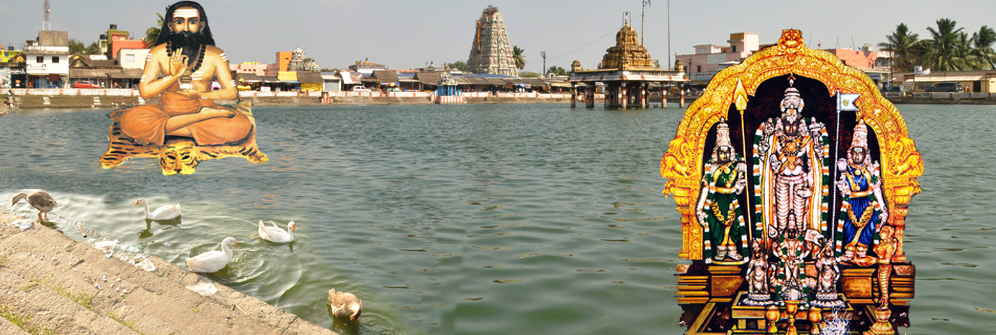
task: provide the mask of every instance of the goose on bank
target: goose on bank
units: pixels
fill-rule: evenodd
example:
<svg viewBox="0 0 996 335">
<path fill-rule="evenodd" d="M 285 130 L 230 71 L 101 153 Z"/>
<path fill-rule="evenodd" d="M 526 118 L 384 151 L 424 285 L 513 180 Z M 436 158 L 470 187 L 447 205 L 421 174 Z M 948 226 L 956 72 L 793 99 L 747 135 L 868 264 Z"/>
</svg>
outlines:
<svg viewBox="0 0 996 335">
<path fill-rule="evenodd" d="M 40 211 L 38 215 L 39 221 L 43 221 L 42 216 L 44 213 L 44 217 L 47 221 L 47 213 L 54 209 L 57 205 L 56 201 L 47 193 L 41 190 L 30 193 L 32 194 L 21 193 L 15 196 L 12 200 L 12 206 L 21 200 L 26 199 L 27 203 Z"/>
</svg>

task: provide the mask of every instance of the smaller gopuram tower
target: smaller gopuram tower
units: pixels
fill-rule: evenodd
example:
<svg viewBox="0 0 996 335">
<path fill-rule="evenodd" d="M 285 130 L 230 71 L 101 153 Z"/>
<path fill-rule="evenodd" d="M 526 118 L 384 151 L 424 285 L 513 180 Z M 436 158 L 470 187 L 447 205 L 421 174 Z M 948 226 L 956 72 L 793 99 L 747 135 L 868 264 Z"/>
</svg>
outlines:
<svg viewBox="0 0 996 335">
<path fill-rule="evenodd" d="M 576 107 L 577 95 L 582 95 L 587 108 L 594 108 L 597 85 L 604 84 L 604 107 L 626 109 L 630 107 L 647 108 L 650 104 L 650 95 L 661 96 L 661 106 L 666 108 L 667 104 L 662 92 L 665 87 L 682 85 L 689 80 L 680 71 L 658 69 L 654 67 L 654 62 L 646 48 L 640 45 L 637 32 L 625 21 L 616 35 L 616 45 L 608 48 L 596 70 L 582 70 L 580 61 L 576 60 L 572 65 L 572 73 L 569 80 L 572 85 L 572 108 Z M 578 91 L 579 84 L 583 84 L 583 92 Z"/>
<path fill-rule="evenodd" d="M 637 32 L 627 22 L 616 35 L 616 45 L 607 49 L 602 61 L 599 65 L 598 69 L 615 69 L 626 70 L 630 68 L 653 68 L 653 62 L 646 48 L 639 44 Z"/>
<path fill-rule="evenodd" d="M 502 17 L 497 8 L 489 5 L 483 12 L 476 24 L 474 39 L 467 64 L 470 72 L 481 74 L 491 74 L 509 76 L 518 76 L 518 71 L 513 58 L 512 47 L 509 43 Z"/>
</svg>

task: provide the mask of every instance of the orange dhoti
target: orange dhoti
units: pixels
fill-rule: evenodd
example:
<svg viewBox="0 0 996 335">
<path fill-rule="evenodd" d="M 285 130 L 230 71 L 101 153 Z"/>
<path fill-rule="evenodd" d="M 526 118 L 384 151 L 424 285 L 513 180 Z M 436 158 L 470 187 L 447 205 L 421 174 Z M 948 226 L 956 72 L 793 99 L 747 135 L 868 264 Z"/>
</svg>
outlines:
<svg viewBox="0 0 996 335">
<path fill-rule="evenodd" d="M 234 109 L 218 106 L 211 100 L 191 98 L 172 92 L 163 92 L 157 105 L 141 105 L 124 110 L 120 115 L 119 124 L 123 133 L 132 138 L 145 141 L 162 146 L 166 135 L 166 123 L 173 116 L 198 113 L 204 107 L 224 109 L 235 112 L 235 116 L 231 118 L 222 117 L 205 120 L 185 127 L 192 135 L 194 142 L 198 145 L 217 145 L 228 144 L 244 140 L 249 137 L 253 127 L 253 122 L 243 113 Z"/>
</svg>

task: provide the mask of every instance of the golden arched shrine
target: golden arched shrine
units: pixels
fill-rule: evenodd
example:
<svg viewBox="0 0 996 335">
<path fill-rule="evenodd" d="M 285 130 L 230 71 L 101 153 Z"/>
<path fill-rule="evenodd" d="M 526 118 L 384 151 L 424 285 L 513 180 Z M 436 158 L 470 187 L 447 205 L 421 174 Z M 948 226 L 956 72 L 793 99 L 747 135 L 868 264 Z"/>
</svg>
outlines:
<svg viewBox="0 0 996 335">
<path fill-rule="evenodd" d="M 762 333 L 775 329 L 812 331 L 849 311 L 862 310 L 844 323 L 851 329 L 888 333 L 893 324 L 903 324 L 913 292 L 914 269 L 903 254 L 903 235 L 910 198 L 921 190 L 915 178 L 923 174 L 923 164 L 898 110 L 884 98 L 865 73 L 845 65 L 831 53 L 806 47 L 798 30 L 785 30 L 777 45 L 758 51 L 738 65 L 723 70 L 712 79 L 705 93 L 688 108 L 661 163 L 661 175 L 668 180 L 664 192 L 673 196 L 682 215 L 682 246 L 679 256 L 694 263 L 679 265 L 679 302 L 685 309 L 690 333 L 711 329 L 736 329 L 735 333 Z M 786 317 L 793 308 L 803 320 L 797 322 Z M 898 321 L 882 322 L 890 317 Z"/>
</svg>

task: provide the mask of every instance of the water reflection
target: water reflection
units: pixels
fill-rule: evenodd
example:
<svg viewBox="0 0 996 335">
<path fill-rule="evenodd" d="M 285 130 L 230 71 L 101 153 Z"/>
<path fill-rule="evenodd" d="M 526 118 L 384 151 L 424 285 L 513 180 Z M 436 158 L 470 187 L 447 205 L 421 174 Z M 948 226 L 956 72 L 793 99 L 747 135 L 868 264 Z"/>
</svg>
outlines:
<svg viewBox="0 0 996 335">
<path fill-rule="evenodd" d="M 174 228 L 178 227 L 181 223 L 181 217 L 176 217 L 176 218 L 168 220 L 157 220 L 145 219 L 146 223 L 146 229 L 139 232 L 138 235 L 139 240 L 143 240 L 151 237 L 155 234 L 152 231 L 152 223 L 156 222 L 158 226 L 165 226 L 158 231 L 165 231 Z"/>
</svg>

